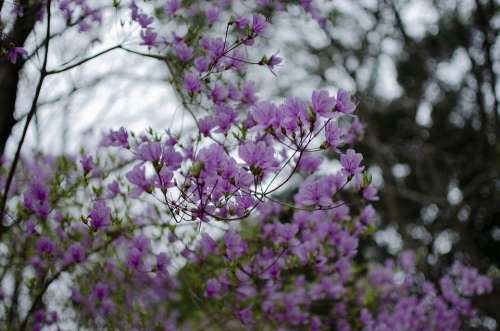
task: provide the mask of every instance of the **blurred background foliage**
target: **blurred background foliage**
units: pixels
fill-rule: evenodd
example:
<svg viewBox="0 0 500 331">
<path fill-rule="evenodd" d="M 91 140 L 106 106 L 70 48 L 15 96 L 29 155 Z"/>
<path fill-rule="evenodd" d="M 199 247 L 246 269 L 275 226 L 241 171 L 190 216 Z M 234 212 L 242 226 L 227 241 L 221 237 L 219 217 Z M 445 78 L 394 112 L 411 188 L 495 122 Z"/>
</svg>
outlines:
<svg viewBox="0 0 500 331">
<path fill-rule="evenodd" d="M 378 174 L 377 179 L 381 189 L 381 199 L 377 205 L 383 235 L 377 237 L 384 246 L 367 245 L 364 253 L 377 258 L 389 255 L 400 247 L 416 249 L 426 259 L 422 265 L 430 276 L 440 274 L 456 257 L 483 269 L 497 274 L 500 257 L 500 2 L 493 0 L 479 1 L 384 1 L 356 1 L 331 9 L 330 18 L 333 28 L 324 33 L 319 44 L 308 43 L 308 34 L 301 35 L 301 41 L 289 45 L 290 50 L 307 44 L 307 52 L 314 57 L 308 69 L 312 75 L 306 79 L 315 81 L 320 85 L 328 85 L 342 77 L 346 87 L 355 91 L 360 103 L 359 114 L 366 124 L 365 138 L 360 147 L 373 171 Z M 495 293 L 476 303 L 500 322 L 500 291 L 497 285 Z"/>
</svg>

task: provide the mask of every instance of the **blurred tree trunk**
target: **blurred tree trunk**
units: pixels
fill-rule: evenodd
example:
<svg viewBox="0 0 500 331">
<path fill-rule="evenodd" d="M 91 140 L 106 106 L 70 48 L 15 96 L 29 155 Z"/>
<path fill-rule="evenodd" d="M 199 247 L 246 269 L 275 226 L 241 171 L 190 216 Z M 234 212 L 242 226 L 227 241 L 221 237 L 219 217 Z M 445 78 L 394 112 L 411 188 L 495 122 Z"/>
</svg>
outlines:
<svg viewBox="0 0 500 331">
<path fill-rule="evenodd" d="M 21 61 L 13 65 L 5 56 L 0 59 L 0 155 L 3 155 L 8 139 L 16 122 L 14 117 L 17 94 L 17 90 L 21 71 L 24 63 Z M 24 15 L 21 17 L 17 17 L 15 22 L 11 31 L 6 34 L 2 39 L 2 46 L 8 49 L 12 46 L 21 47 L 23 46 L 27 38 L 34 28 L 36 22 L 37 14 L 41 7 L 40 2 L 33 6 L 29 6 L 29 1 L 24 0 L 20 2 L 24 9 Z M 0 0 L 0 11 L 2 8 L 3 1 Z"/>
<path fill-rule="evenodd" d="M 5 60 L 0 62 L 0 103 L 1 107 L 0 114 L 0 155 L 3 154 L 7 141 L 16 122 L 14 118 L 14 113 L 17 94 L 17 86 L 19 79 L 19 67 L 8 63 Z"/>
</svg>

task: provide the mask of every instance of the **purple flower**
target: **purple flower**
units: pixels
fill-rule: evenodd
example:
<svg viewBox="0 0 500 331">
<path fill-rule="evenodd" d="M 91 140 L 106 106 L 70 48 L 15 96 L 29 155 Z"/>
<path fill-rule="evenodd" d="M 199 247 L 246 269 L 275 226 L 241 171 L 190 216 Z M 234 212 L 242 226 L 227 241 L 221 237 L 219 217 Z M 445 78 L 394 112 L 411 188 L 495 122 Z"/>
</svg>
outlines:
<svg viewBox="0 0 500 331">
<path fill-rule="evenodd" d="M 340 161 L 344 171 L 346 175 L 350 176 L 358 174 L 364 169 L 360 165 L 363 158 L 363 157 L 360 153 L 356 153 L 353 149 L 348 149 L 346 153 L 342 155 L 341 156 Z"/>
<path fill-rule="evenodd" d="M 210 6 L 206 11 L 205 14 L 207 18 L 207 21 L 211 24 L 215 23 L 218 20 L 220 11 L 218 7 L 214 6 Z"/>
<path fill-rule="evenodd" d="M 173 172 L 167 168 L 162 168 L 159 173 L 159 178 L 157 179 L 158 185 L 161 189 L 165 189 L 169 188 L 173 186 L 172 181 L 171 183 L 173 176 Z"/>
<path fill-rule="evenodd" d="M 84 172 L 84 174 L 87 174 L 91 172 L 95 165 L 93 159 L 93 157 L 89 155 L 84 155 L 80 161 L 81 164 Z"/>
<path fill-rule="evenodd" d="M 331 211 L 331 215 L 333 219 L 340 220 L 345 220 L 349 218 L 349 207 L 345 205 L 344 206 L 340 200 L 339 202 L 335 203 L 338 205 Z"/>
<path fill-rule="evenodd" d="M 229 260 L 235 260 L 243 256 L 248 250 L 248 246 L 246 242 L 242 239 L 240 235 L 233 231 L 228 231 L 224 236 L 224 242 L 226 249 L 226 254 Z"/>
<path fill-rule="evenodd" d="M 235 20 L 234 23 L 238 29 L 242 30 L 246 29 L 249 25 L 249 19 L 246 17 L 242 17 Z"/>
<path fill-rule="evenodd" d="M 304 153 L 301 158 L 298 165 L 298 169 L 302 171 L 309 172 L 313 172 L 318 170 L 323 160 L 322 156 L 320 155 L 315 155 L 312 153 Z"/>
<path fill-rule="evenodd" d="M 336 103 L 335 107 L 336 111 L 347 114 L 350 114 L 354 112 L 356 108 L 356 104 L 352 101 L 350 96 L 348 92 L 342 89 L 339 89 L 337 95 Z"/>
<path fill-rule="evenodd" d="M 128 148 L 129 146 L 128 138 L 128 134 L 125 128 L 121 127 L 120 129 L 115 131 L 111 130 L 109 134 L 105 135 L 105 136 L 102 142 L 102 145 L 107 146 L 111 146 Z"/>
<path fill-rule="evenodd" d="M 309 205 L 316 205 L 327 206 L 332 204 L 331 196 L 330 187 L 326 187 L 327 182 L 321 179 L 317 179 L 313 177 L 308 177 L 300 186 L 299 191 L 295 197 L 295 201 L 300 204 L 308 206 Z"/>
<path fill-rule="evenodd" d="M 244 104 L 253 105 L 257 101 L 257 97 L 255 95 L 255 88 L 254 84 L 248 82 L 243 85 L 242 92 L 242 101 Z"/>
<path fill-rule="evenodd" d="M 115 305 L 114 301 L 109 298 L 104 298 L 106 299 L 102 300 L 101 307 L 102 310 L 104 315 L 109 315 L 114 309 Z"/>
<path fill-rule="evenodd" d="M 190 60 L 192 57 L 194 52 L 193 48 L 186 45 L 184 41 L 179 42 L 175 43 L 174 48 L 178 57 L 182 62 L 186 62 Z"/>
<path fill-rule="evenodd" d="M 260 35 L 264 33 L 266 31 L 268 24 L 266 21 L 266 19 L 263 15 L 259 14 L 254 14 L 252 20 L 252 32 L 256 35 Z"/>
<path fill-rule="evenodd" d="M 143 252 L 142 252 L 138 249 L 134 247 L 130 249 L 129 250 L 127 256 L 127 266 L 132 269 L 135 270 L 141 270 L 143 265 Z"/>
<path fill-rule="evenodd" d="M 246 55 L 242 50 L 237 48 L 231 52 L 229 60 L 228 65 L 232 69 L 238 70 L 244 68 L 247 60 L 246 59 Z"/>
<path fill-rule="evenodd" d="M 99 283 L 98 282 L 94 288 L 94 289 L 93 293 L 97 299 L 101 301 L 106 298 L 107 298 L 110 293 L 110 287 L 106 283 L 100 282 Z"/>
<path fill-rule="evenodd" d="M 259 143 L 248 142 L 243 145 L 239 146 L 239 155 L 247 165 L 265 170 L 272 169 L 276 167 L 276 160 L 274 157 L 274 148 L 266 145 L 263 141 L 257 142 Z"/>
<path fill-rule="evenodd" d="M 106 204 L 103 200 L 99 200 L 94 203 L 93 208 L 90 213 L 90 223 L 92 227 L 96 230 L 106 227 L 111 224 L 111 210 Z"/>
<path fill-rule="evenodd" d="M 134 237 L 132 242 L 133 246 L 141 252 L 143 253 L 150 249 L 151 245 L 151 241 L 148 237 L 143 234 L 141 234 Z"/>
<path fill-rule="evenodd" d="M 45 255 L 50 255 L 54 252 L 55 246 L 51 239 L 48 239 L 50 238 L 44 236 L 39 239 L 36 244 L 36 249 L 38 254 L 40 255 L 47 254 Z"/>
<path fill-rule="evenodd" d="M 41 182 L 37 180 L 33 180 L 28 183 L 28 189 L 24 195 L 24 204 L 27 209 L 33 212 L 38 216 L 42 218 L 46 218 L 49 214 L 51 209 L 49 189 Z"/>
<path fill-rule="evenodd" d="M 310 10 L 310 9 L 312 5 L 312 0 L 301 0 L 301 5 L 305 8 L 303 9 L 309 10 Z"/>
<path fill-rule="evenodd" d="M 175 170 L 179 168 L 182 162 L 183 158 L 181 154 L 175 151 L 175 149 L 171 146 L 165 146 L 165 147 L 162 154 L 162 160 L 164 164 L 167 168 L 171 170 Z"/>
<path fill-rule="evenodd" d="M 129 7 L 131 11 L 131 18 L 134 22 L 135 21 L 138 19 L 139 15 L 139 9 L 135 2 L 136 1 L 132 1 Z"/>
<path fill-rule="evenodd" d="M 253 206 L 255 201 L 253 197 L 250 195 L 244 195 L 240 196 L 236 196 L 235 198 L 238 205 L 240 207 L 244 210 L 245 210 L 252 207 Z"/>
<path fill-rule="evenodd" d="M 205 172 L 208 175 L 215 175 L 222 166 L 222 164 L 225 164 L 227 160 L 227 156 L 224 151 L 222 147 L 216 144 L 212 144 L 208 146 L 201 149 L 198 154 L 197 161 L 201 161 L 203 165 L 202 169 L 204 174 Z"/>
<path fill-rule="evenodd" d="M 184 87 L 187 91 L 188 92 L 193 94 L 201 91 L 201 86 L 202 88 L 201 82 L 198 75 L 197 75 L 193 73 L 186 73 L 184 77 Z"/>
<path fill-rule="evenodd" d="M 166 253 L 162 253 L 164 252 L 160 253 L 156 256 L 156 267 L 158 272 L 165 272 L 167 267 L 170 262 L 170 260 Z"/>
<path fill-rule="evenodd" d="M 210 255 L 217 253 L 217 244 L 208 234 L 204 233 L 200 241 L 200 248 L 201 252 L 200 253 L 203 258 L 207 258 Z"/>
<path fill-rule="evenodd" d="M 353 132 L 357 135 L 360 135 L 364 133 L 364 127 L 362 123 L 360 122 L 358 118 L 355 118 L 351 125 L 351 128 Z"/>
<path fill-rule="evenodd" d="M 360 222 L 363 224 L 368 225 L 372 223 L 374 219 L 375 215 L 375 210 L 372 205 L 369 205 L 364 208 L 359 217 Z"/>
<path fill-rule="evenodd" d="M 228 84 L 228 98 L 234 101 L 242 100 L 241 99 L 242 95 L 238 88 L 232 84 Z"/>
<path fill-rule="evenodd" d="M 346 133 L 345 129 L 338 127 L 335 123 L 331 122 L 329 122 L 325 127 L 325 137 L 327 142 L 332 149 L 337 151 L 339 147 L 343 145 L 345 141 L 344 142 L 344 137 Z"/>
<path fill-rule="evenodd" d="M 492 279 L 486 276 L 480 276 L 476 279 L 475 290 L 475 294 L 478 295 L 482 295 L 491 292 L 493 289 L 493 284 Z"/>
<path fill-rule="evenodd" d="M 131 171 L 126 174 L 127 179 L 133 184 L 137 187 L 136 188 L 132 194 L 134 196 L 139 196 L 141 193 L 146 192 L 150 192 L 152 189 L 152 185 L 150 180 L 146 179 L 145 173 L 145 169 L 143 166 L 137 165 L 131 170 Z"/>
<path fill-rule="evenodd" d="M 140 35 L 142 40 L 143 40 L 142 45 L 145 45 L 149 47 L 153 47 L 155 45 L 156 41 L 157 35 L 152 28 L 148 28 L 146 29 L 141 31 Z"/>
<path fill-rule="evenodd" d="M 409 250 L 408 251 L 404 251 L 401 255 L 399 260 L 402 268 L 405 272 L 409 273 L 413 273 L 415 270 L 416 256 L 414 252 Z"/>
<path fill-rule="evenodd" d="M 341 284 L 339 282 L 335 282 L 331 277 L 322 277 L 317 284 L 316 283 L 312 290 L 312 294 L 315 299 L 319 299 L 324 297 L 329 298 L 339 299 L 345 291 Z"/>
<path fill-rule="evenodd" d="M 302 99 L 295 97 L 291 97 L 287 98 L 284 104 L 284 108 L 283 109 L 288 117 L 293 117 L 296 119 L 300 119 L 304 122 L 306 120 L 308 116 L 308 112 L 307 105 Z"/>
<path fill-rule="evenodd" d="M 203 48 L 207 50 L 210 54 L 213 59 L 217 58 L 223 55 L 224 53 L 224 40 L 221 38 L 214 38 L 206 37 L 206 36 L 201 39 L 201 44 Z"/>
<path fill-rule="evenodd" d="M 190 9 L 189 7 L 188 14 L 192 17 L 193 17 L 198 14 L 199 8 L 197 3 L 193 3 L 192 5 L 191 3 Z"/>
<path fill-rule="evenodd" d="M 450 303 L 454 305 L 459 305 L 461 300 L 456 290 L 455 286 L 451 277 L 447 276 L 446 276 L 442 278 L 441 278 L 439 282 L 440 287 L 444 298 Z"/>
<path fill-rule="evenodd" d="M 215 119 L 219 128 L 217 132 L 221 132 L 225 134 L 230 130 L 231 126 L 235 123 L 237 118 L 237 114 L 230 106 L 226 105 L 216 105 L 215 112 L 216 110 Z"/>
<path fill-rule="evenodd" d="M 252 323 L 253 319 L 252 308 L 252 306 L 249 306 L 246 308 L 238 311 L 238 316 L 242 324 L 248 324 Z"/>
<path fill-rule="evenodd" d="M 39 323 L 45 323 L 47 320 L 46 316 L 46 312 L 42 309 L 39 309 L 35 312 L 34 317 L 35 321 Z"/>
<path fill-rule="evenodd" d="M 74 262 L 79 262 L 83 261 L 85 257 L 85 253 L 83 247 L 78 243 L 74 243 L 69 247 L 68 252 L 72 258 Z"/>
<path fill-rule="evenodd" d="M 119 184 L 115 179 L 114 181 L 109 184 L 108 183 L 107 189 L 108 187 L 109 193 L 108 198 L 112 199 L 113 198 L 117 196 L 117 195 L 121 193 Z"/>
<path fill-rule="evenodd" d="M 270 71 L 276 76 L 276 73 L 273 71 L 275 66 L 279 65 L 283 61 L 281 57 L 277 56 L 278 53 L 274 53 L 267 61 L 266 64 Z"/>
<path fill-rule="evenodd" d="M 210 131 L 214 128 L 216 124 L 213 117 L 211 116 L 206 116 L 198 121 L 198 124 L 199 132 L 205 136 L 206 136 L 210 135 Z"/>
<path fill-rule="evenodd" d="M 280 106 L 280 110 L 284 115 L 283 123 L 282 124 L 288 132 L 294 131 L 298 127 L 299 123 L 305 123 L 308 119 L 308 113 L 307 104 L 302 100 L 296 97 L 290 97 L 285 100 L 285 103 Z"/>
<path fill-rule="evenodd" d="M 371 201 L 375 201 L 379 200 L 379 197 L 377 195 L 377 190 L 375 187 L 371 186 L 368 186 L 363 189 L 363 198 L 366 200 Z"/>
<path fill-rule="evenodd" d="M 277 107 L 270 102 L 264 101 L 256 104 L 253 114 L 253 118 L 260 128 L 266 129 L 271 126 L 275 128 L 279 128 L 280 124 Z"/>
<path fill-rule="evenodd" d="M 206 287 L 205 291 L 204 296 L 209 299 L 216 298 L 220 295 L 222 288 L 220 282 L 217 280 L 212 278 L 207 281 Z"/>
<path fill-rule="evenodd" d="M 165 8 L 167 14 L 172 15 L 174 15 L 181 7 L 181 0 L 171 0 L 167 1 Z"/>
<path fill-rule="evenodd" d="M 299 228 L 297 224 L 291 224 L 277 223 L 276 225 L 276 229 L 278 237 L 276 243 L 286 243 L 292 245 L 300 244 L 295 236 L 298 234 Z"/>
<path fill-rule="evenodd" d="M 141 14 L 137 17 L 137 21 L 141 27 L 141 28 L 145 29 L 149 27 L 153 22 L 154 21 L 153 17 L 149 16 L 145 14 Z"/>
<path fill-rule="evenodd" d="M 32 236 L 37 233 L 36 230 L 36 225 L 32 220 L 28 220 L 25 225 L 25 235 L 28 237 Z"/>
<path fill-rule="evenodd" d="M 83 247 L 78 243 L 73 243 L 68 249 L 64 257 L 64 264 L 66 265 L 70 265 L 74 263 L 78 263 L 83 261 L 85 258 L 85 253 Z"/>
<path fill-rule="evenodd" d="M 136 155 L 137 159 L 144 161 L 147 161 L 156 162 L 160 160 L 162 153 L 161 146 L 160 142 L 156 141 L 154 142 L 146 142 L 140 145 L 137 151 L 136 150 Z"/>
<path fill-rule="evenodd" d="M 196 70 L 199 72 L 204 72 L 208 71 L 211 61 L 208 57 L 204 56 L 202 57 L 200 57 L 196 58 L 194 62 Z"/>
<path fill-rule="evenodd" d="M 63 14 L 64 18 L 69 21 L 70 19 L 71 21 L 73 11 L 70 7 L 70 0 L 62 0 L 59 4 L 59 9 Z"/>
<path fill-rule="evenodd" d="M 312 98 L 312 107 L 315 112 L 320 115 L 328 118 L 332 117 L 334 113 L 333 111 L 336 103 L 335 98 L 329 96 L 327 91 L 321 90 L 319 91 L 313 91 Z"/>
<path fill-rule="evenodd" d="M 9 61 L 13 64 L 15 64 L 18 60 L 22 60 L 23 58 L 27 57 L 28 53 L 27 52 L 24 48 L 20 47 L 13 47 L 9 49 L 8 56 Z"/>
<path fill-rule="evenodd" d="M 44 262 L 43 261 L 40 257 L 36 256 L 32 256 L 30 260 L 30 264 L 38 271 L 43 271 L 44 266 Z"/>
<path fill-rule="evenodd" d="M 228 95 L 228 91 L 227 90 L 223 84 L 217 82 L 212 90 L 210 95 L 212 99 L 215 104 L 220 104 L 226 99 Z"/>
</svg>

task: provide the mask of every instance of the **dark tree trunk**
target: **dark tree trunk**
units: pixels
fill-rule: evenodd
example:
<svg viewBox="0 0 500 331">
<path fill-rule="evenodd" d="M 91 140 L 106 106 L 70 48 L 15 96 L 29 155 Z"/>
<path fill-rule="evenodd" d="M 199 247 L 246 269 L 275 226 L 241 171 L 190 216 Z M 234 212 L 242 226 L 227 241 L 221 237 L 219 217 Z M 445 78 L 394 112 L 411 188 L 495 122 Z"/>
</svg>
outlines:
<svg viewBox="0 0 500 331">
<path fill-rule="evenodd" d="M 16 122 L 14 118 L 15 107 L 17 95 L 17 89 L 23 64 L 20 60 L 17 64 L 11 64 L 7 58 L 3 57 L 0 60 L 0 155 L 3 155 L 7 141 Z M 40 3 L 35 6 L 27 7 L 30 1 L 21 1 L 21 4 L 24 5 L 25 11 L 23 16 L 17 18 L 11 31 L 5 36 L 2 42 L 5 46 L 15 45 L 17 47 L 22 47 L 30 33 L 34 28 L 38 11 L 41 9 Z"/>
<path fill-rule="evenodd" d="M 0 62 L 0 155 L 3 155 L 6 143 L 16 122 L 14 118 L 14 113 L 17 94 L 17 86 L 19 79 L 19 68 L 4 61 Z"/>
</svg>

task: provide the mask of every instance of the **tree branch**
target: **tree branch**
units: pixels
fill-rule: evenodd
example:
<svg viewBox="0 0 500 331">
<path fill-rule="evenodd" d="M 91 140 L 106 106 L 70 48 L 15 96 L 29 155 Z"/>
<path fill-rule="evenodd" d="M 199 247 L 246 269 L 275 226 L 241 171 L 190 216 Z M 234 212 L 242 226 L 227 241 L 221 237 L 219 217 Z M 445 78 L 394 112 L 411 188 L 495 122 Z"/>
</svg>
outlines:
<svg viewBox="0 0 500 331">
<path fill-rule="evenodd" d="M 71 65 L 56 70 L 52 70 L 46 71 L 46 76 L 61 73 L 70 70 L 87 62 L 97 58 L 100 56 L 119 48 L 121 48 L 121 45 L 116 45 L 112 47 L 102 51 L 87 58 L 81 60 Z"/>
</svg>

